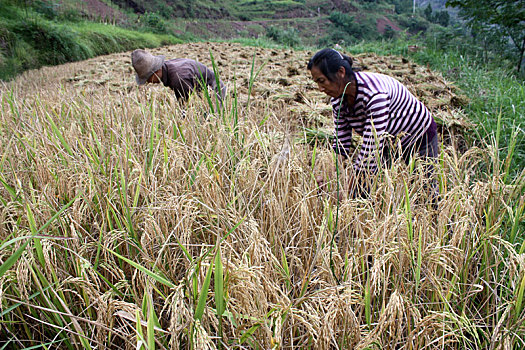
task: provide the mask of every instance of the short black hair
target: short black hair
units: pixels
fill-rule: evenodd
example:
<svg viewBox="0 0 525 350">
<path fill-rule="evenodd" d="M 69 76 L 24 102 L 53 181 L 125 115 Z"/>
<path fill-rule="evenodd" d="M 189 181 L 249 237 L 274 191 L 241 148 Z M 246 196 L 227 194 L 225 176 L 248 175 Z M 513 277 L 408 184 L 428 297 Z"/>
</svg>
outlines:
<svg viewBox="0 0 525 350">
<path fill-rule="evenodd" d="M 352 67 L 353 63 L 352 59 L 348 56 L 342 54 L 338 51 L 334 49 L 329 48 L 325 48 L 317 52 L 308 62 L 307 69 L 310 70 L 314 67 L 319 68 L 322 73 L 331 81 L 335 81 L 337 71 L 338 71 L 341 66 L 345 68 L 347 78 L 351 78 L 353 74 L 353 69 Z"/>
</svg>

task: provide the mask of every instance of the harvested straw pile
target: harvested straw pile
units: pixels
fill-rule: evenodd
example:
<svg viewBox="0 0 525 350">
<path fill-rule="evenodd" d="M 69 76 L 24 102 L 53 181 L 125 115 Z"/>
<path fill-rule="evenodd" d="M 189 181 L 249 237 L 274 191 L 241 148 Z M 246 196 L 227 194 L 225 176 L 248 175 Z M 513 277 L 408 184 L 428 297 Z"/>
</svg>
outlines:
<svg viewBox="0 0 525 350">
<path fill-rule="evenodd" d="M 383 171 L 373 183 L 370 200 L 348 199 L 345 190 L 352 167 L 342 167 L 339 182 L 333 180 L 325 191 L 319 191 L 314 177 L 329 174 L 333 161 L 330 149 L 296 141 L 307 138 L 303 127 L 331 130 L 330 108 L 304 68 L 312 52 L 250 48 L 238 45 L 200 43 L 161 48 L 152 52 L 170 57 L 191 57 L 211 66 L 210 50 L 223 79 L 238 98 L 228 98 L 223 109 L 213 110 L 202 96 L 195 94 L 183 108 L 164 86 L 135 87 L 129 52 L 27 73 L 1 89 L 0 234 L 0 302 L 0 338 L 16 349 L 48 342 L 50 347 L 134 349 L 138 348 L 203 349 L 229 348 L 334 349 L 510 348 L 523 345 L 525 269 L 523 250 L 516 249 L 523 215 L 523 176 L 507 182 L 505 161 L 498 158 L 493 146 L 459 153 L 453 143 L 444 145 L 438 172 L 441 197 L 438 212 L 429 204 L 425 177 L 419 167 L 412 170 L 399 163 Z M 409 86 L 443 121 L 444 130 L 468 126 L 457 109 L 458 93 L 440 76 L 398 57 L 356 56 L 356 62 L 368 70 L 392 74 Z"/>
</svg>

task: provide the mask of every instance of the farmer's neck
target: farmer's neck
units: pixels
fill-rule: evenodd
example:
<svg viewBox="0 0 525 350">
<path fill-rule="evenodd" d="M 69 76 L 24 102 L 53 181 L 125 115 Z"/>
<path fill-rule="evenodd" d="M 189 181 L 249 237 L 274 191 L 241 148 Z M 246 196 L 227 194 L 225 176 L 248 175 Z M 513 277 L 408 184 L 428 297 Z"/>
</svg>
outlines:
<svg viewBox="0 0 525 350">
<path fill-rule="evenodd" d="M 344 99 L 346 103 L 347 102 L 348 106 L 352 106 L 354 105 L 357 93 L 357 83 L 355 78 L 351 78 L 351 80 L 344 85 L 347 85 L 346 88 L 344 95 Z"/>
</svg>

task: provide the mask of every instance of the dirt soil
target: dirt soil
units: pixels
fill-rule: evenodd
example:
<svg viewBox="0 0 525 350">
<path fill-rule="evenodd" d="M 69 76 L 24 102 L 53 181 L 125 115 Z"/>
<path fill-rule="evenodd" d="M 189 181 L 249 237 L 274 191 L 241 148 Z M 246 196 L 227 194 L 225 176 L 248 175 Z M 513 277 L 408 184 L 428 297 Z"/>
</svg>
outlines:
<svg viewBox="0 0 525 350">
<path fill-rule="evenodd" d="M 386 17 L 380 17 L 382 18 L 378 18 L 376 23 L 378 32 L 384 34 L 386 27 L 389 26 L 395 31 L 400 31 L 401 29 L 400 27 L 396 25 L 396 24 Z"/>
</svg>

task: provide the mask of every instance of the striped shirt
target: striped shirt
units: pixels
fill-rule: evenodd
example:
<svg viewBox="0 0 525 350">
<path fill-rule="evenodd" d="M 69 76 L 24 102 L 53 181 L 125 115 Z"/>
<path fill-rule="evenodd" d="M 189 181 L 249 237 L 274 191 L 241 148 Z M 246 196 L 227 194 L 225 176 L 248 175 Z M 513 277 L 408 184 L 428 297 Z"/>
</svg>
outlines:
<svg viewBox="0 0 525 350">
<path fill-rule="evenodd" d="M 425 133 L 431 124 L 433 119 L 428 109 L 403 85 L 393 78 L 382 74 L 365 72 L 355 72 L 357 83 L 357 93 L 354 106 L 350 107 L 344 99 L 341 104 L 341 97 L 331 99 L 334 119 L 336 139 L 333 147 L 336 152 L 344 155 L 349 153 L 352 140 L 352 129 L 364 138 L 361 147 L 356 157 L 354 166 L 356 170 L 368 170 L 373 172 L 377 171 L 377 160 L 382 154 L 385 136 L 390 135 L 400 138 L 402 148 L 406 149 Z"/>
</svg>

